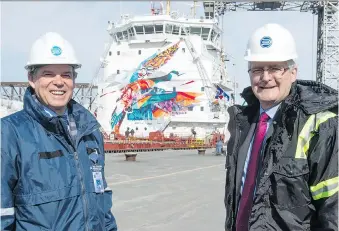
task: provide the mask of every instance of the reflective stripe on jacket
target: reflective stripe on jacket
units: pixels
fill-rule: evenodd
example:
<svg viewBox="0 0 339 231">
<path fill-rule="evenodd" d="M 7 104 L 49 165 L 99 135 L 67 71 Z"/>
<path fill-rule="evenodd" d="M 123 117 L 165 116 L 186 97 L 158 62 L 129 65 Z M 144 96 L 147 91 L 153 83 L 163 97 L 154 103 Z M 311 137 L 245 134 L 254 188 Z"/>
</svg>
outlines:
<svg viewBox="0 0 339 231">
<path fill-rule="evenodd" d="M 282 103 L 275 117 L 266 143 L 262 149 L 262 159 L 257 176 L 256 190 L 253 201 L 252 212 L 249 221 L 249 231 L 272 230 L 276 231 L 319 230 L 337 230 L 338 204 L 338 118 L 337 114 L 338 106 L 337 100 L 338 95 L 336 90 L 316 82 L 298 80 L 292 87 L 290 94 Z M 243 96 L 247 102 L 248 106 L 234 106 L 229 109 L 230 115 L 229 129 L 231 136 L 227 146 L 225 198 L 226 215 L 225 230 L 230 231 L 235 231 L 235 223 L 240 195 L 240 184 L 238 179 L 243 169 L 243 157 L 247 152 L 248 148 L 244 146 L 250 129 L 257 123 L 258 115 L 259 107 L 259 103 L 250 88 L 243 91 Z"/>
</svg>

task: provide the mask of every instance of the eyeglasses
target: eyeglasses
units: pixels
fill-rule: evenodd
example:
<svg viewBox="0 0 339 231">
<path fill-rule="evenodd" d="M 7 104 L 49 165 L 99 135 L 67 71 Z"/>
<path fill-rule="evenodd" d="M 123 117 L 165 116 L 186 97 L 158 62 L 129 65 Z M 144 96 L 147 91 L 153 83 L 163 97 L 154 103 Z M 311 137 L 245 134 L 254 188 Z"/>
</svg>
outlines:
<svg viewBox="0 0 339 231">
<path fill-rule="evenodd" d="M 290 68 L 286 67 L 280 67 L 272 66 L 274 67 L 262 68 L 252 68 L 248 70 L 248 73 L 254 76 L 256 76 L 263 75 L 265 71 L 268 71 L 269 74 L 280 75 L 284 74 L 284 72 Z"/>
</svg>

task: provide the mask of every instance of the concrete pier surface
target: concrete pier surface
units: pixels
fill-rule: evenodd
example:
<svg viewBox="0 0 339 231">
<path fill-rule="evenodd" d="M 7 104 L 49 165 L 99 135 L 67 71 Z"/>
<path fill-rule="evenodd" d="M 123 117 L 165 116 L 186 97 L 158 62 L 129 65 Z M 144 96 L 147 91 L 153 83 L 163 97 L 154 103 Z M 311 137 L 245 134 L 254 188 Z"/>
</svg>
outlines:
<svg viewBox="0 0 339 231">
<path fill-rule="evenodd" d="M 113 191 L 113 207 L 112 211 L 117 221 L 119 231 L 211 231 L 224 230 L 225 212 L 223 201 L 224 197 L 225 173 L 225 156 L 215 156 L 213 153 L 215 150 L 206 150 L 206 155 L 198 155 L 198 150 L 170 150 L 154 152 L 137 153 L 136 161 L 126 161 L 124 153 L 116 154 L 106 154 L 106 165 L 105 175 L 109 186 Z"/>
</svg>

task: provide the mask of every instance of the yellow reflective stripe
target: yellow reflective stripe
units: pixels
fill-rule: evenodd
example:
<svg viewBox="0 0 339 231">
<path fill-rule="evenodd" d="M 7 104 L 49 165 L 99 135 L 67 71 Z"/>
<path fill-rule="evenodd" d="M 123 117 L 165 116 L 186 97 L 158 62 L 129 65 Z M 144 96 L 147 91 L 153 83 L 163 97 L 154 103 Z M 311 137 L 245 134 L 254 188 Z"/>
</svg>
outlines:
<svg viewBox="0 0 339 231">
<path fill-rule="evenodd" d="M 337 186 L 337 187 L 329 191 L 318 194 L 319 195 L 312 196 L 314 200 L 318 200 L 323 198 L 327 198 L 331 196 L 337 192 L 339 191 L 339 186 Z"/>
<path fill-rule="evenodd" d="M 307 121 L 306 122 L 298 137 L 297 147 L 296 151 L 296 155 L 295 158 L 306 158 L 306 152 L 308 149 L 309 144 L 308 144 L 311 137 L 309 136 L 312 134 L 311 132 L 314 126 L 314 121 L 315 115 L 311 115 Z"/>
<path fill-rule="evenodd" d="M 329 197 L 339 191 L 338 177 L 335 177 L 328 180 L 324 181 L 323 181 L 319 183 L 315 186 L 311 186 L 310 189 L 313 199 L 316 200 Z"/>
<path fill-rule="evenodd" d="M 330 185 L 336 183 L 338 183 L 338 177 L 334 177 L 334 178 L 329 179 L 318 183 L 317 185 L 313 186 L 310 187 L 312 193 L 313 192 L 314 192 L 322 188 Z"/>
<path fill-rule="evenodd" d="M 315 134 L 311 132 L 314 131 L 318 131 L 320 124 L 325 122 L 329 119 L 336 116 L 336 114 L 328 111 L 324 112 L 321 112 L 315 115 L 311 115 L 306 122 L 298 137 L 298 140 L 296 150 L 295 158 L 304 159 L 306 159 L 307 155 L 309 149 L 310 141 L 314 135 Z"/>
</svg>

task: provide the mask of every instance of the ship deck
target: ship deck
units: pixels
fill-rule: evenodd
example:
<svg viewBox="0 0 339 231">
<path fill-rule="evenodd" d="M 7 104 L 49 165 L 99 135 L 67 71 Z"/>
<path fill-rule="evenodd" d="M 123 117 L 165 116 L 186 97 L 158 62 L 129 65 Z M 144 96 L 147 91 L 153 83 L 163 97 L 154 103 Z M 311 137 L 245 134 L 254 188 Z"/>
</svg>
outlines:
<svg viewBox="0 0 339 231">
<path fill-rule="evenodd" d="M 217 230 L 224 230 L 225 211 L 223 202 L 224 196 L 225 172 L 224 163 L 225 165 L 225 156 L 215 156 L 212 149 L 208 149 L 205 155 L 198 155 L 198 150 L 172 150 L 138 153 L 137 158 L 135 162 L 125 161 L 125 154 L 121 153 L 117 154 L 106 154 L 106 171 L 105 175 L 109 186 L 113 191 L 113 206 L 112 211 L 117 221 L 119 230 L 126 231 L 155 231 L 192 230 L 196 231 Z"/>
</svg>

